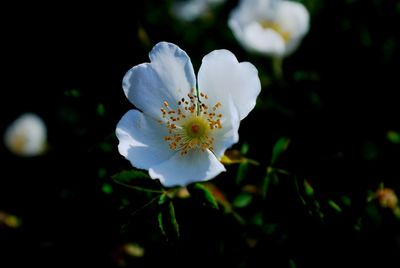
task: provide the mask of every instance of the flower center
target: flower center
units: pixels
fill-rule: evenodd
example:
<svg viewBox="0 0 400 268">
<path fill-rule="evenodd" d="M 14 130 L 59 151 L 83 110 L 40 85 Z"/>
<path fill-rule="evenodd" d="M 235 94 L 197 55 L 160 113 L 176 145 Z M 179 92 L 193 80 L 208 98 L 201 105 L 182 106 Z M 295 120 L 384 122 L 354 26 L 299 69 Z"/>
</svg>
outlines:
<svg viewBox="0 0 400 268">
<path fill-rule="evenodd" d="M 206 105 L 208 98 L 206 94 L 199 92 L 195 96 L 193 88 L 191 92 L 187 95 L 188 99 L 182 98 L 177 101 L 177 109 L 172 109 L 168 102 L 164 101 L 163 106 L 165 107 L 160 109 L 164 120 L 159 120 L 159 122 L 167 127 L 169 135 L 164 137 L 164 140 L 169 143 L 170 150 L 180 151 L 181 155 L 185 155 L 190 151 L 194 149 L 200 149 L 204 151 L 207 149 L 213 150 L 214 136 L 213 131 L 222 128 L 221 117 L 222 119 L 222 114 L 216 112 L 221 107 L 221 103 L 217 102 L 214 106 L 210 107 Z"/>
<path fill-rule="evenodd" d="M 206 135 L 207 135 L 208 130 L 210 129 L 209 122 L 207 122 L 207 120 L 200 116 L 196 116 L 189 118 L 185 124 L 183 126 L 185 130 L 188 137 L 195 138 L 200 138 Z"/>
<path fill-rule="evenodd" d="M 276 32 L 282 37 L 286 44 L 289 40 L 290 40 L 291 36 L 289 32 L 282 29 L 278 23 L 266 20 L 262 20 L 264 21 L 259 22 L 263 29 L 270 29 Z"/>
</svg>

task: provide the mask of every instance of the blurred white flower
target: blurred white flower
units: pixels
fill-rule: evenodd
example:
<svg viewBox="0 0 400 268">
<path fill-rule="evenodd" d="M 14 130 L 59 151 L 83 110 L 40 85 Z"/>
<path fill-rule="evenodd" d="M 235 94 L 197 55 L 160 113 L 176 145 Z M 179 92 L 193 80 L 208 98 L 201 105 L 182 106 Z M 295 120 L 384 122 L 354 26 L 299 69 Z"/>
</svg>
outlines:
<svg viewBox="0 0 400 268">
<path fill-rule="evenodd" d="M 284 57 L 296 50 L 303 38 L 309 30 L 309 13 L 305 7 L 300 3 L 282 0 L 241 0 L 240 5 L 231 12 L 228 24 L 236 38 L 243 47 L 249 51 L 275 57 Z"/>
<path fill-rule="evenodd" d="M 17 118 L 6 130 L 4 136 L 4 142 L 7 148 L 13 153 L 17 155 L 27 157 L 39 155 L 45 151 L 47 139 L 47 131 L 46 126 L 42 119 L 38 116 L 34 114 L 30 113 L 26 113 Z"/>
<path fill-rule="evenodd" d="M 194 20 L 203 15 L 207 14 L 213 6 L 215 6 L 219 4 L 221 4 L 227 0 L 188 0 L 186 1 L 175 1 L 172 8 L 173 14 L 178 18 L 184 21 L 188 21 L 189 22 Z"/>
<path fill-rule="evenodd" d="M 159 179 L 162 184 L 167 187 L 180 185 L 185 186 L 192 182 L 210 180 L 226 169 L 219 161 L 226 149 L 238 141 L 238 130 L 240 122 L 254 108 L 261 86 L 257 70 L 251 63 L 245 62 L 239 63 L 234 55 L 228 50 L 215 50 L 204 57 L 198 75 L 198 89 L 196 89 L 196 79 L 192 64 L 187 54 L 177 46 L 171 43 L 159 42 L 152 50 L 149 55 L 151 62 L 138 65 L 129 70 L 123 80 L 123 88 L 127 98 L 140 110 L 131 110 L 126 113 L 117 125 L 116 134 L 119 140 L 119 152 L 130 161 L 134 167 L 149 170 L 149 175 L 154 179 Z"/>
</svg>

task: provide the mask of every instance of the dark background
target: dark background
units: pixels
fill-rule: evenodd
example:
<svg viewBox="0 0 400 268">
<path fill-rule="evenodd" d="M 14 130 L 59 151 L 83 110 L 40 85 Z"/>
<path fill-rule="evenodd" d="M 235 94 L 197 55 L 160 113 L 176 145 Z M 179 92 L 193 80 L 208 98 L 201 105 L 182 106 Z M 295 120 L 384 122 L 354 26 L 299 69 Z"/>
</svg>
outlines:
<svg viewBox="0 0 400 268">
<path fill-rule="evenodd" d="M 143 267 L 160 262 L 177 266 L 224 265 L 230 267 L 334 267 L 349 265 L 360 267 L 397 267 L 400 256 L 399 220 L 388 210 L 367 202 L 368 195 L 382 183 L 398 192 L 400 184 L 400 145 L 387 140 L 387 131 L 400 131 L 398 96 L 400 1 L 312 1 L 304 1 L 311 13 L 310 31 L 297 51 L 284 62 L 284 82 L 274 79 L 270 59 L 246 53 L 236 42 L 226 23 L 230 11 L 238 1 L 229 1 L 213 10 L 214 15 L 188 23 L 177 20 L 169 12 L 171 1 L 143 1 L 132 6 L 124 4 L 96 4 L 92 6 L 74 4 L 44 5 L 37 4 L 6 6 L 1 11 L 1 99 L 0 128 L 2 132 L 19 114 L 33 112 L 41 116 L 48 125 L 49 149 L 46 155 L 32 158 L 20 158 L 13 155 L 1 144 L 0 210 L 16 215 L 23 222 L 19 228 L 13 229 L 0 226 L 0 267 L 17 267 L 26 262 L 43 267 L 68 267 L 80 265 L 118 267 L 118 249 L 125 243 L 138 243 L 147 251 L 142 258 L 127 257 L 127 265 Z M 272 185 L 267 200 L 255 199 L 251 206 L 237 210 L 249 223 L 256 213 L 262 212 L 264 225 L 240 224 L 230 215 L 203 205 L 200 199 L 177 200 L 175 206 L 181 232 L 180 239 L 166 239 L 159 230 L 157 221 L 156 204 L 139 209 L 153 197 L 112 183 L 110 176 L 131 166 L 117 151 L 117 141 L 113 134 L 118 121 L 132 106 L 122 93 L 121 82 L 126 71 L 134 65 L 148 61 L 147 55 L 153 45 L 160 41 L 170 41 L 184 49 L 191 58 L 197 73 L 202 57 L 214 49 L 223 48 L 231 50 L 239 60 L 253 62 L 259 71 L 263 86 L 257 107 L 241 124 L 239 148 L 246 141 L 250 146 L 249 157 L 260 162 L 260 167 L 250 167 L 248 176 L 240 186 L 234 182 L 238 166 L 230 166 L 227 173 L 213 180 L 231 202 L 246 184 L 259 185 L 269 164 L 273 145 L 279 137 L 286 136 L 292 139 L 289 147 L 277 165 L 291 172 L 301 181 L 305 179 L 313 185 L 315 196 L 324 214 L 323 219 L 310 213 L 312 202 L 305 205 L 299 199 L 292 176 L 281 178 Z M 340 200 L 344 195 L 352 201 L 339 214 L 328 205 L 328 200 Z M 257 240 L 256 246 L 249 246 L 249 239 Z M 111 187 L 111 193 L 104 190 L 105 185 Z M 148 36 L 138 35 L 139 28 Z M 371 205 L 377 213 L 371 214 Z"/>
</svg>

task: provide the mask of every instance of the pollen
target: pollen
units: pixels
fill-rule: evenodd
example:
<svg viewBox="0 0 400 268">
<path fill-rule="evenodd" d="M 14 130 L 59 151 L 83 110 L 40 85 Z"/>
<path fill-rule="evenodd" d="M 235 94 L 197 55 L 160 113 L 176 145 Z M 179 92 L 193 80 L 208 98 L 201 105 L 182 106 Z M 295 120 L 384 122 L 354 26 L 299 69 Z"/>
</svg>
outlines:
<svg viewBox="0 0 400 268">
<path fill-rule="evenodd" d="M 174 102 L 178 106 L 172 105 L 171 107 L 167 101 L 163 101 L 161 109 L 161 116 L 165 121 L 160 120 L 158 122 L 167 128 L 169 136 L 163 137 L 164 142 L 167 142 L 171 150 L 180 152 L 181 155 L 187 155 L 190 151 L 198 149 L 204 151 L 207 149 L 213 151 L 215 130 L 223 128 L 222 121 L 221 122 L 223 115 L 218 112 L 222 105 L 219 101 L 213 103 L 208 100 L 207 94 L 197 91 L 193 87 L 190 92 L 190 93 Z"/>
</svg>

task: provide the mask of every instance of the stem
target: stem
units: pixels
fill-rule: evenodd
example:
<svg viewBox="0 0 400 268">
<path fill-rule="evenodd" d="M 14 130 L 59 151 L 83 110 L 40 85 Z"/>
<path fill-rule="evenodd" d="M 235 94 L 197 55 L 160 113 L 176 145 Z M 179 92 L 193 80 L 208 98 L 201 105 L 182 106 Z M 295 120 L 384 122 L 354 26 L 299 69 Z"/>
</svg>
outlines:
<svg viewBox="0 0 400 268">
<path fill-rule="evenodd" d="M 198 87 L 196 87 L 197 103 L 196 107 L 197 109 L 197 116 L 201 115 L 200 114 L 200 96 Z"/>
<path fill-rule="evenodd" d="M 275 77 L 278 80 L 283 80 L 283 67 L 282 69 L 283 63 L 283 58 L 281 57 L 274 57 L 272 60 L 272 66 Z"/>
</svg>

